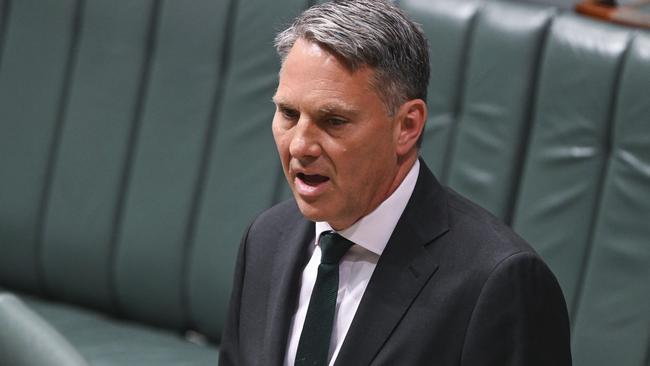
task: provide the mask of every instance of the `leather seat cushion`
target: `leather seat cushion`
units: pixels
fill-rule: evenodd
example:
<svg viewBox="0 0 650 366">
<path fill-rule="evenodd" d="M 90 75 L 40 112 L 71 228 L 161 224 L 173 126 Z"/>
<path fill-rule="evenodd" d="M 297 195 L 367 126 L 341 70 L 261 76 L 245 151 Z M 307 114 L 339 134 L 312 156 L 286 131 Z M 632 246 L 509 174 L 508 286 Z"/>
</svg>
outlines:
<svg viewBox="0 0 650 366">
<path fill-rule="evenodd" d="M 26 295 L 16 294 L 24 303 L 35 312 L 45 319 L 69 341 L 90 364 L 97 366 L 106 365 L 117 366 L 121 365 L 158 366 L 170 365 L 197 366 L 207 365 L 214 366 L 218 359 L 218 348 L 213 345 L 202 345 L 188 341 L 183 336 L 166 330 L 145 326 L 127 321 L 110 318 L 102 314 L 76 307 L 47 301 Z"/>
</svg>

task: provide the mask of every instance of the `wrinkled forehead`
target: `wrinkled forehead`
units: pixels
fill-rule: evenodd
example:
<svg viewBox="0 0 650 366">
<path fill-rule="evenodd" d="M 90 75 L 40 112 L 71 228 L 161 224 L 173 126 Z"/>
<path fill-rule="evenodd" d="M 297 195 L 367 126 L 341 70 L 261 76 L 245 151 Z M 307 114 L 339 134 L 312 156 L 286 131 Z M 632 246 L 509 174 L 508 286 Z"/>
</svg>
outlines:
<svg viewBox="0 0 650 366">
<path fill-rule="evenodd" d="M 282 58 L 280 70 L 281 71 L 285 64 L 290 54 L 297 48 L 305 48 L 325 54 L 334 59 L 344 68 L 349 72 L 352 73 L 362 68 L 367 68 L 374 69 L 371 65 L 360 63 L 345 57 L 326 44 L 306 37 L 299 37 L 289 49 L 286 55 Z"/>
<path fill-rule="evenodd" d="M 317 104 L 326 104 L 338 98 L 337 105 L 342 100 L 348 100 L 350 105 L 355 105 L 358 100 L 370 98 L 379 98 L 382 102 L 384 110 L 388 111 L 385 100 L 378 86 L 375 69 L 365 65 L 353 70 L 340 56 L 318 43 L 299 38 L 294 44 L 284 60 L 279 73 L 279 82 L 274 101 L 282 100 L 283 102 L 318 98 L 323 99 Z M 312 99 L 309 104 L 315 104 Z"/>
<path fill-rule="evenodd" d="M 293 46 L 282 63 L 279 73 L 280 84 L 284 82 L 288 79 L 293 80 L 310 80 L 314 82 L 324 82 L 335 83 L 352 81 L 359 82 L 363 81 L 364 85 L 374 77 L 375 70 L 368 66 L 364 66 L 354 69 L 339 55 L 324 47 L 320 43 L 299 39 Z"/>
</svg>

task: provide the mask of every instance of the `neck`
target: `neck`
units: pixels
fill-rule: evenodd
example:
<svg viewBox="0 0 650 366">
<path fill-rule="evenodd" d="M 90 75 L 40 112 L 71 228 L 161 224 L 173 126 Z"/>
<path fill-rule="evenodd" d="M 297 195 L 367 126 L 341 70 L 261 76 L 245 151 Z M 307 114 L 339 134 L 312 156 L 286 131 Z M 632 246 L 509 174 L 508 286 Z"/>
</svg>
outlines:
<svg viewBox="0 0 650 366">
<path fill-rule="evenodd" d="M 412 152 L 402 157 L 398 158 L 397 167 L 396 173 L 392 183 L 389 187 L 389 189 L 382 200 L 382 202 L 390 196 L 400 185 L 408 174 L 418 158 L 418 150 L 413 150 Z"/>
</svg>

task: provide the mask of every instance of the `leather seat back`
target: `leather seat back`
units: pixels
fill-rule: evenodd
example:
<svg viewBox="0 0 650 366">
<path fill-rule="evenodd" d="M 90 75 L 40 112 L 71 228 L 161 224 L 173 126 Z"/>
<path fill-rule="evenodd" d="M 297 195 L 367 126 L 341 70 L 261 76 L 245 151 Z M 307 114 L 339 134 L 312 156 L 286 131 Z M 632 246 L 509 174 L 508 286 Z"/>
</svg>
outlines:
<svg viewBox="0 0 650 366">
<path fill-rule="evenodd" d="M 650 126 L 650 106 L 648 95 L 650 84 L 650 34 L 638 34 L 629 45 L 624 58 L 618 84 L 618 92 L 613 109 L 613 128 L 609 137 L 609 152 L 591 239 L 589 257 L 585 264 L 583 285 L 575 307 L 573 340 L 575 365 L 647 365 L 650 357 Z"/>
<path fill-rule="evenodd" d="M 279 199 L 284 185 L 269 126 L 274 110 L 270 100 L 275 88 L 279 61 L 271 45 L 275 32 L 308 4 L 305 0 L 263 1 L 259 0 L 197 1 L 190 6 L 182 1 L 62 1 L 49 3 L 27 0 L 1 6 L 0 29 L 0 158 L 0 284 L 13 289 L 99 309 L 112 314 L 178 330 L 195 329 L 218 340 L 229 296 L 236 249 L 247 222 L 257 213 Z"/>
</svg>

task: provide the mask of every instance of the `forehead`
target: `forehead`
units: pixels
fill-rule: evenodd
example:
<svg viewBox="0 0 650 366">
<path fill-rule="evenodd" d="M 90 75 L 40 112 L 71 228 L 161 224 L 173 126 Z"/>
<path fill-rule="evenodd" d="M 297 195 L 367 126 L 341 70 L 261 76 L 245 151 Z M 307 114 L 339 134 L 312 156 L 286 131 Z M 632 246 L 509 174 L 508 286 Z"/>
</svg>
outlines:
<svg viewBox="0 0 650 366">
<path fill-rule="evenodd" d="M 328 46 L 302 38 L 298 38 L 287 54 L 283 61 L 281 72 L 286 68 L 295 69 L 295 66 L 309 62 L 313 68 L 318 66 L 331 71 L 339 71 L 344 72 L 350 75 L 354 74 L 360 67 L 352 68 L 349 63 L 341 56 L 331 50 Z"/>
<path fill-rule="evenodd" d="M 280 71 L 278 88 L 274 97 L 274 101 L 290 102 L 294 100 L 315 97 L 325 105 L 332 104 L 337 100 L 345 99 L 348 103 L 369 97 L 377 97 L 372 84 L 374 73 L 372 68 L 365 66 L 353 70 L 338 56 L 316 43 L 298 39 L 284 60 Z"/>
</svg>

